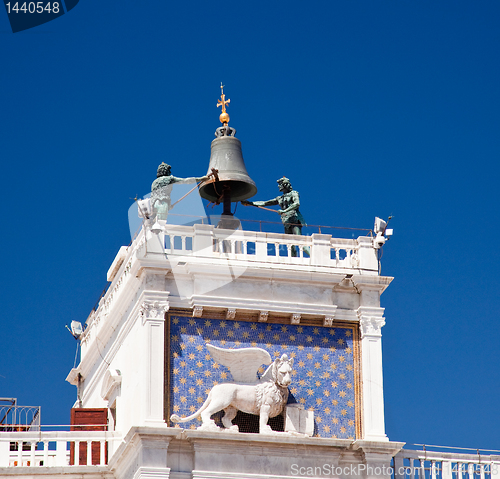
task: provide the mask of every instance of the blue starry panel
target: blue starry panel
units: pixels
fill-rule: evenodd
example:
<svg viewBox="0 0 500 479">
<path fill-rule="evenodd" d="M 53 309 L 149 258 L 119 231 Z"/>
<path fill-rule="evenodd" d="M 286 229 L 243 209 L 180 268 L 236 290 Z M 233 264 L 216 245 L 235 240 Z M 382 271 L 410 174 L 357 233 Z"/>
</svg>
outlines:
<svg viewBox="0 0 500 479">
<path fill-rule="evenodd" d="M 290 393 L 289 402 L 297 402 L 314 411 L 316 437 L 355 439 L 356 435 L 356 421 L 355 364 L 353 340 L 355 331 L 353 326 L 315 327 L 311 326 L 258 323 L 241 321 L 171 316 L 170 335 L 170 414 L 175 413 L 185 417 L 200 409 L 213 385 L 233 380 L 231 374 L 227 368 L 215 362 L 206 347 L 206 342 L 222 348 L 258 347 L 268 351 L 273 359 L 285 354 L 294 359 L 293 381 L 289 387 Z M 200 425 L 199 418 L 183 426 L 194 428 Z M 259 370 L 260 375 L 266 370 L 264 364 Z"/>
</svg>

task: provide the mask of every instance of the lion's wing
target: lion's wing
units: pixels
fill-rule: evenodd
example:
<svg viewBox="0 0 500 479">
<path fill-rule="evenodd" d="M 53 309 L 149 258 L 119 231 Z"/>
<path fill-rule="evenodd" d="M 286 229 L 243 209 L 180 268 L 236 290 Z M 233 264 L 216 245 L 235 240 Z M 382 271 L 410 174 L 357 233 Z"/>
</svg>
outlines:
<svg viewBox="0 0 500 479">
<path fill-rule="evenodd" d="M 225 366 L 229 369 L 235 382 L 250 383 L 258 383 L 257 374 L 258 368 L 263 364 L 269 365 L 272 362 L 270 354 L 266 351 L 260 348 L 225 349 L 214 346 L 207 343 L 207 347 L 216 362 Z"/>
</svg>

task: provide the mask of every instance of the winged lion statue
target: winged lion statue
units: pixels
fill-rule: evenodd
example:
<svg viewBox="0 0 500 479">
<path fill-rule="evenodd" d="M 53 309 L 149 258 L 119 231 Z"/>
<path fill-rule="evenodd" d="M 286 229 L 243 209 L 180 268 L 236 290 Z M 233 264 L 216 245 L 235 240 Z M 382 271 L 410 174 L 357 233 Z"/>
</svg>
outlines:
<svg viewBox="0 0 500 479">
<path fill-rule="evenodd" d="M 238 426 L 232 424 L 232 420 L 236 417 L 238 410 L 250 414 L 259 415 L 259 430 L 260 434 L 273 432 L 267 423 L 269 418 L 280 415 L 287 402 L 293 364 L 293 359 L 284 354 L 273 362 L 270 355 L 266 350 L 259 348 L 225 349 L 207 344 L 208 349 L 216 362 L 225 366 L 229 369 L 235 381 L 215 385 L 211 390 L 205 402 L 197 412 L 184 418 L 172 413 L 170 418 L 172 422 L 179 423 L 189 422 L 201 415 L 202 425 L 197 429 L 206 430 L 221 430 L 210 417 L 216 413 L 224 409 L 222 421 L 224 427 L 232 431 L 238 431 Z M 260 379 L 257 376 L 257 370 L 262 364 L 270 365 Z"/>
</svg>

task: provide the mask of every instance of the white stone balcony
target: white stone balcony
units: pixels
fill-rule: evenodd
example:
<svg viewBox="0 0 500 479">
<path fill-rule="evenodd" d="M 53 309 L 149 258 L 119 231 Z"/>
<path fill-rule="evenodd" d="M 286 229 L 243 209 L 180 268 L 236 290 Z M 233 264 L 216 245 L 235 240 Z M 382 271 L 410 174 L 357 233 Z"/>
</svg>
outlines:
<svg viewBox="0 0 500 479">
<path fill-rule="evenodd" d="M 75 455 L 72 468 L 84 466 L 91 466 L 95 468 L 101 466 L 106 466 L 106 449 L 108 458 L 112 456 L 121 440 L 121 433 L 105 431 L 44 431 L 30 432 L 0 432 L 0 477 L 3 477 L 1 468 L 11 468 L 17 470 L 28 467 L 42 470 L 46 468 L 63 467 L 70 466 L 70 448 L 72 444 Z M 81 444 L 85 444 L 84 448 L 86 452 L 85 465 L 80 458 Z M 94 454 L 94 464 L 92 464 L 92 444 L 98 445 L 99 455 Z"/>
</svg>

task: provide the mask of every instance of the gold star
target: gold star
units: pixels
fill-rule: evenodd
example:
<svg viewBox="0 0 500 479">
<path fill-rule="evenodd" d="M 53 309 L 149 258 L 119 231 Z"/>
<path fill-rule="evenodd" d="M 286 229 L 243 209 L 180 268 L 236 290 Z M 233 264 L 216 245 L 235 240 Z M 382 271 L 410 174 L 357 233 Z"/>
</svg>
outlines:
<svg viewBox="0 0 500 479">
<path fill-rule="evenodd" d="M 233 326 L 236 330 L 237 329 L 240 327 L 240 324 L 237 322 L 235 322 Z"/>
<path fill-rule="evenodd" d="M 190 353 L 188 356 L 188 357 L 190 360 L 194 360 L 195 359 L 195 355 L 194 353 Z"/>
<path fill-rule="evenodd" d="M 259 333 L 258 336 L 259 339 L 262 340 L 264 339 L 264 335 L 263 333 Z"/>
<path fill-rule="evenodd" d="M 204 364 L 200 361 L 199 361 L 196 363 L 197 367 L 201 368 L 203 365 Z"/>
<path fill-rule="evenodd" d="M 227 379 L 227 373 L 225 372 L 221 372 L 221 379 Z"/>
<path fill-rule="evenodd" d="M 233 337 L 234 336 L 234 332 L 231 330 L 230 329 L 227 333 L 228 338 L 229 337 Z"/>
<path fill-rule="evenodd" d="M 186 346 L 183 342 L 181 345 L 180 343 L 180 347 L 182 350 L 186 349 Z"/>
<path fill-rule="evenodd" d="M 178 358 L 179 356 L 177 352 L 174 352 L 173 355 L 174 358 Z"/>
<path fill-rule="evenodd" d="M 330 367 L 332 370 L 336 370 L 337 369 L 337 365 L 334 363 L 332 363 Z"/>
<path fill-rule="evenodd" d="M 325 371 L 322 376 L 322 378 L 325 378 L 326 379 L 330 377 L 330 373 L 327 371 Z"/>
<path fill-rule="evenodd" d="M 347 410 L 346 409 L 342 409 L 341 412 L 342 416 L 345 416 L 347 414 Z"/>
<path fill-rule="evenodd" d="M 207 396 L 210 392 L 210 389 L 205 389 L 205 393 Z"/>
<path fill-rule="evenodd" d="M 338 358 L 340 362 L 344 362 L 345 361 L 345 357 L 343 356 L 339 356 L 339 358 Z"/>
<path fill-rule="evenodd" d="M 320 381 L 316 381 L 315 384 L 316 387 L 320 387 L 321 386 L 321 382 Z"/>
<path fill-rule="evenodd" d="M 213 382 L 213 386 L 217 385 L 218 383 L 219 385 L 218 381 L 214 380 Z"/>
<path fill-rule="evenodd" d="M 193 395 L 195 392 L 195 388 L 191 387 L 190 387 L 188 391 L 189 393 L 189 394 Z"/>
<path fill-rule="evenodd" d="M 332 417 L 332 423 L 334 424 L 338 424 L 339 421 L 338 418 L 334 417 L 333 419 Z"/>
<path fill-rule="evenodd" d="M 180 383 L 182 384 L 186 384 L 187 381 L 186 378 L 182 377 L 180 379 Z"/>
<path fill-rule="evenodd" d="M 258 369 L 258 371 L 260 374 L 264 373 L 264 369 L 261 365 Z"/>
<path fill-rule="evenodd" d="M 195 375 L 195 371 L 194 370 L 190 370 L 188 374 L 189 374 L 190 377 L 193 377 Z"/>
<path fill-rule="evenodd" d="M 201 350 L 202 352 L 203 346 L 201 345 L 197 345 L 196 348 L 196 350 L 200 352 Z"/>
<path fill-rule="evenodd" d="M 190 412 L 193 413 L 196 411 L 196 407 L 193 405 L 192 404 L 189 408 Z"/>
<path fill-rule="evenodd" d="M 179 412 L 180 410 L 180 406 L 178 405 L 174 405 L 173 407 L 173 411 L 175 412 Z"/>
<path fill-rule="evenodd" d="M 350 364 L 349 363 L 346 367 L 346 368 L 348 371 L 352 371 L 353 370 L 353 366 Z"/>
<path fill-rule="evenodd" d="M 311 396 L 315 393 L 314 392 L 312 389 L 308 389 L 307 392 L 308 395 Z"/>
<path fill-rule="evenodd" d="M 313 330 L 313 334 L 317 335 L 319 334 L 319 330 L 318 328 L 314 328 Z"/>
<path fill-rule="evenodd" d="M 344 380 L 345 379 L 345 375 L 346 374 L 342 373 L 339 375 L 340 379 Z"/>
<path fill-rule="evenodd" d="M 300 381 L 299 379 L 299 385 L 301 386 L 305 386 L 305 380 L 301 379 Z"/>
<path fill-rule="evenodd" d="M 189 426 L 191 430 L 197 429 L 195 428 L 197 427 L 193 424 L 192 424 Z"/>
<path fill-rule="evenodd" d="M 201 328 L 197 328 L 196 330 L 197 334 L 201 335 L 202 333 L 203 335 L 203 329 Z"/>
<path fill-rule="evenodd" d="M 290 335 L 292 336 L 289 336 L 289 340 L 293 342 L 294 340 L 295 342 L 296 338 L 294 335 Z"/>
<path fill-rule="evenodd" d="M 275 333 L 277 334 L 274 334 L 273 339 L 277 341 L 281 338 L 280 337 L 279 334 Z"/>
<path fill-rule="evenodd" d="M 326 424 L 323 428 L 326 433 L 329 433 L 330 431 L 330 427 L 327 425 Z"/>
<path fill-rule="evenodd" d="M 338 405 L 338 400 L 334 399 L 333 398 L 332 403 L 335 407 L 336 406 Z"/>
<path fill-rule="evenodd" d="M 329 349 L 331 353 L 332 351 L 332 353 L 336 351 L 336 348 L 333 346 L 332 345 Z"/>
<path fill-rule="evenodd" d="M 248 331 L 244 331 L 242 334 L 242 337 L 246 339 L 249 338 L 249 333 Z"/>
<path fill-rule="evenodd" d="M 305 398 L 300 398 L 299 401 L 301 404 L 305 404 L 306 400 Z"/>
<path fill-rule="evenodd" d="M 321 398 L 317 398 L 316 401 L 317 404 L 320 405 L 322 404 L 322 400 Z"/>
<path fill-rule="evenodd" d="M 235 343 L 236 346 L 240 346 L 241 344 L 242 343 L 238 340 L 236 340 Z"/>
<path fill-rule="evenodd" d="M 348 330 L 345 332 L 346 337 L 350 337 L 352 333 L 350 332 L 352 331 Z"/>
<path fill-rule="evenodd" d="M 257 329 L 257 325 L 255 324 L 251 324 L 251 326 L 250 326 L 252 330 L 256 330 Z"/>
<path fill-rule="evenodd" d="M 299 345 L 298 348 L 299 351 L 303 351 L 304 350 L 304 346 L 303 345 Z"/>
<path fill-rule="evenodd" d="M 224 339 L 219 342 L 223 345 L 227 344 L 226 343 L 226 339 L 225 341 Z"/>
<path fill-rule="evenodd" d="M 320 347 L 316 345 L 316 346 L 313 347 L 313 348 L 315 352 L 319 352 L 320 351 Z"/>
<path fill-rule="evenodd" d="M 282 344 L 281 347 L 281 348 L 286 350 L 288 346 L 286 344 Z"/>
<path fill-rule="evenodd" d="M 193 326 L 195 324 L 195 320 L 191 319 L 189 321 L 189 325 Z"/>
<path fill-rule="evenodd" d="M 340 429 L 341 433 L 345 433 L 346 431 L 346 429 L 343 425 Z"/>
<path fill-rule="evenodd" d="M 350 399 L 347 403 L 347 404 L 349 407 L 353 407 L 354 405 L 354 404 Z"/>
<path fill-rule="evenodd" d="M 329 334 L 333 336 L 334 334 L 335 336 L 335 329 L 330 329 Z"/>
<path fill-rule="evenodd" d="M 291 352 L 290 355 L 291 358 L 295 358 L 296 357 L 296 353 L 295 352 Z"/>
<path fill-rule="evenodd" d="M 256 347 L 257 345 L 258 344 L 254 341 L 252 341 L 251 344 L 252 347 Z"/>
<path fill-rule="evenodd" d="M 266 326 L 266 331 L 271 331 L 272 329 L 273 328 L 269 325 Z"/>
<path fill-rule="evenodd" d="M 175 375 L 179 374 L 179 370 L 178 368 L 174 368 L 173 370 L 173 374 Z"/>
<path fill-rule="evenodd" d="M 179 341 L 179 337 L 177 335 L 173 335 L 175 336 L 171 336 L 173 337 L 171 338 L 173 342 L 177 342 Z"/>
<path fill-rule="evenodd" d="M 181 327 L 180 330 L 181 333 L 184 334 L 187 332 L 187 328 L 185 327 Z"/>
<path fill-rule="evenodd" d="M 322 340 L 322 341 L 324 344 L 328 343 L 328 338 L 327 337 L 323 337 Z"/>
<path fill-rule="evenodd" d="M 297 388 L 293 387 L 290 389 L 290 391 L 292 394 L 296 394 L 297 392 Z"/>
<path fill-rule="evenodd" d="M 326 407 L 324 410 L 324 413 L 328 415 L 329 415 L 331 411 L 330 408 Z"/>
<path fill-rule="evenodd" d="M 331 386 L 334 388 L 337 388 L 338 387 L 338 383 L 336 381 L 332 381 L 334 382 L 331 382 Z"/>
<path fill-rule="evenodd" d="M 207 327 L 211 326 L 211 322 L 210 320 L 206 320 L 204 324 L 205 324 L 206 328 Z"/>
<path fill-rule="evenodd" d="M 282 326 L 281 329 L 281 331 L 285 333 L 285 331 L 286 333 L 288 329 L 287 326 Z"/>
<path fill-rule="evenodd" d="M 266 347 L 269 348 L 273 347 L 272 346 L 272 344 L 270 343 L 266 343 Z"/>
<path fill-rule="evenodd" d="M 307 353 L 306 357 L 308 360 L 312 360 L 313 358 L 313 357 L 312 353 Z"/>
<path fill-rule="evenodd" d="M 204 373 L 206 377 L 212 376 L 211 375 L 211 371 L 207 370 L 205 370 Z"/>
<path fill-rule="evenodd" d="M 352 389 L 352 384 L 350 383 L 348 383 L 346 384 L 347 388 Z"/>
<path fill-rule="evenodd" d="M 197 402 L 199 403 L 203 403 L 204 401 L 203 397 L 199 396 L 197 398 Z"/>
<path fill-rule="evenodd" d="M 198 386 L 202 386 L 203 384 L 203 380 L 201 379 L 197 379 L 196 381 L 196 385 Z"/>
<path fill-rule="evenodd" d="M 298 333 L 302 333 L 303 331 L 303 329 L 300 325 L 298 328 L 297 326 L 297 331 Z"/>
<path fill-rule="evenodd" d="M 188 400 L 187 399 L 185 396 L 181 396 L 180 399 L 181 402 L 184 403 Z"/>
<path fill-rule="evenodd" d="M 213 336 L 217 337 L 218 335 L 219 337 L 219 331 L 217 330 L 213 330 L 213 334 L 212 332 Z"/>
<path fill-rule="evenodd" d="M 220 327 L 223 328 L 227 327 L 226 326 L 226 322 L 225 321 L 221 321 L 220 323 Z"/>
<path fill-rule="evenodd" d="M 185 367 L 186 366 L 186 362 L 185 361 L 181 361 L 180 364 L 181 367 Z"/>
<path fill-rule="evenodd" d="M 279 351 L 274 351 L 273 355 L 276 357 L 279 357 L 280 355 Z"/>
<path fill-rule="evenodd" d="M 309 377 L 312 377 L 313 375 L 312 371 L 307 371 L 306 375 Z"/>
<path fill-rule="evenodd" d="M 178 393 L 179 391 L 179 387 L 175 386 L 174 385 L 173 391 L 174 393 Z"/>
<path fill-rule="evenodd" d="M 342 390 L 340 391 L 338 392 L 340 393 L 338 393 L 340 397 L 344 398 L 346 396 L 346 392 Z"/>
<path fill-rule="evenodd" d="M 210 354 L 206 354 L 205 356 L 205 360 L 210 361 L 211 359 L 211 358 Z"/>
<path fill-rule="evenodd" d="M 179 318 L 175 317 L 172 319 L 172 322 L 177 325 L 179 322 Z"/>
<path fill-rule="evenodd" d="M 329 397 L 330 393 L 330 391 L 328 390 L 324 390 L 323 393 L 325 396 Z"/>
<path fill-rule="evenodd" d="M 353 421 L 352 419 L 348 421 L 348 425 L 350 426 L 354 426 L 354 419 Z"/>
<path fill-rule="evenodd" d="M 318 362 L 317 361 L 314 365 L 315 368 L 318 369 L 321 367 L 321 364 Z"/>
<path fill-rule="evenodd" d="M 212 364 L 212 366 L 214 369 L 218 369 L 219 368 L 219 364 L 215 362 Z"/>
<path fill-rule="evenodd" d="M 312 342 L 313 340 L 312 336 L 307 336 L 306 339 L 307 342 Z"/>
<path fill-rule="evenodd" d="M 321 423 L 322 422 L 322 418 L 319 416 L 318 416 L 313 419 L 315 419 L 317 423 Z"/>
<path fill-rule="evenodd" d="M 339 345 L 343 345 L 344 344 L 344 340 L 341 338 L 340 337 L 337 341 L 337 342 Z"/>
<path fill-rule="evenodd" d="M 347 354 L 351 354 L 352 353 L 352 349 L 349 347 L 345 349 L 345 353 Z"/>
</svg>

